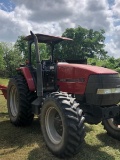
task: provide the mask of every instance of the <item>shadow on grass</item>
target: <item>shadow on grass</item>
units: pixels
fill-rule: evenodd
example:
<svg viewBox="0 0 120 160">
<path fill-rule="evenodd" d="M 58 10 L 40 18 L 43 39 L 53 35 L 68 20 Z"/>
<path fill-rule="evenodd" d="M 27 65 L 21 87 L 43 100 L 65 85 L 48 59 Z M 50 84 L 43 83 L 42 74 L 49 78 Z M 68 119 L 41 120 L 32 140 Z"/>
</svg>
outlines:
<svg viewBox="0 0 120 160">
<path fill-rule="evenodd" d="M 116 160 L 114 159 L 116 158 L 111 155 L 105 152 L 100 150 L 101 147 L 105 147 L 106 145 L 107 144 L 100 145 L 96 145 L 92 146 L 88 144 L 85 141 L 81 146 L 81 150 L 78 154 L 71 158 L 71 160 L 89 160 L 87 159 L 92 160 Z M 44 142 L 43 141 L 42 149 L 41 147 L 41 143 L 38 143 L 41 141 L 37 142 L 40 147 L 41 148 L 36 148 L 34 149 L 29 153 L 28 160 L 40 160 L 38 159 L 47 160 L 45 159 L 54 160 L 60 160 L 60 159 L 56 157 L 49 151 Z M 89 132 L 93 130 L 92 128 L 87 125 L 84 127 L 86 128 L 86 132 Z"/>
<path fill-rule="evenodd" d="M 81 150 L 78 154 L 71 158 L 71 160 L 89 160 L 87 159 L 92 160 L 114 160 L 116 159 L 112 156 L 103 151 L 101 151 L 98 149 L 102 146 L 100 145 L 91 146 L 85 143 L 83 145 L 82 143 Z M 36 148 L 34 149 L 29 153 L 28 160 L 40 160 L 38 159 L 47 160 L 45 159 L 54 160 L 59 160 L 59 158 L 58 158 L 53 155 L 52 154 L 52 153 L 48 151 L 48 149 L 44 144 L 43 146 L 40 150 L 40 148 Z"/>
<path fill-rule="evenodd" d="M 111 137 L 106 133 L 101 133 L 97 135 L 97 138 L 101 141 L 104 143 L 102 144 L 106 144 L 104 145 L 109 146 L 115 149 L 118 149 L 120 152 L 120 141 L 117 140 Z"/>
<path fill-rule="evenodd" d="M 0 118 L 8 118 L 8 116 L 9 118 L 8 113 L 6 113 L 2 112 L 1 114 L 0 112 Z"/>
<path fill-rule="evenodd" d="M 85 125 L 85 129 L 86 133 L 88 133 L 92 131 L 93 131 L 93 130 L 90 125 L 86 124 Z"/>
<path fill-rule="evenodd" d="M 37 144 L 37 147 L 32 149 L 29 153 L 28 158 L 28 160 L 41 160 L 39 159 L 46 160 L 46 159 L 53 160 L 58 160 L 58 158 L 53 155 L 52 154 L 52 153 L 48 151 L 48 149 L 45 144 L 42 135 L 38 119 L 36 119 L 30 127 L 16 127 L 11 124 L 8 120 L 0 122 L 0 150 L 5 149 L 7 150 L 2 152 L 1 152 L 0 156 L 4 155 L 5 154 L 13 153 L 18 150 L 24 147 L 25 146 L 29 146 L 35 143 Z M 114 160 L 114 157 L 113 157 L 105 152 L 104 151 L 100 151 L 100 147 L 102 147 L 101 145 L 97 145 L 91 146 L 89 144 L 85 143 L 81 146 L 81 150 L 80 153 L 70 159 L 73 160 L 79 160 L 77 159 L 84 160 L 88 160 L 86 159 L 93 160 Z M 105 139 L 107 138 L 99 135 L 98 138 L 102 138 L 100 139 L 104 141 L 104 137 Z M 103 147 L 107 145 L 103 143 Z M 114 143 L 114 142 L 115 141 L 111 142 Z M 89 131 L 89 128 L 88 129 Z"/>
<path fill-rule="evenodd" d="M 5 149 L 10 149 L 10 152 L 9 150 L 4 153 L 5 152 L 0 153 L 0 155 L 8 154 L 14 152 L 19 149 L 25 146 L 25 145 L 28 146 L 34 143 L 40 139 L 41 139 L 42 134 L 41 136 L 40 126 L 38 120 L 35 120 L 31 126 L 27 127 L 15 127 L 15 126 L 11 124 L 9 120 L 4 121 L 0 122 L 0 150 Z M 5 114 L 7 116 L 5 113 L 4 116 L 5 118 Z M 14 149 L 11 149 L 12 148 Z"/>
</svg>

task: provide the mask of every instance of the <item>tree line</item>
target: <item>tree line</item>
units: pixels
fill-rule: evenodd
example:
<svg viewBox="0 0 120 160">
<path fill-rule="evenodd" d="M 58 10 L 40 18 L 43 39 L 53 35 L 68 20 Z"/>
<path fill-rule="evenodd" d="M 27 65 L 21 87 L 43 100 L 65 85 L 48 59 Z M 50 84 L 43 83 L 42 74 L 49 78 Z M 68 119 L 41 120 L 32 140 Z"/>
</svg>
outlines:
<svg viewBox="0 0 120 160">
<path fill-rule="evenodd" d="M 104 30 L 95 31 L 92 29 L 87 29 L 80 26 L 76 28 L 70 28 L 66 29 L 62 36 L 67 37 L 73 39 L 73 41 L 64 41 L 56 45 L 54 51 L 54 57 L 57 61 L 57 59 L 64 60 L 83 59 L 87 59 L 88 64 L 96 65 L 104 67 L 113 69 L 119 72 L 120 72 L 120 58 L 118 59 L 113 58 L 115 57 L 110 57 L 107 52 L 104 48 L 105 46 L 104 42 L 105 42 Z M 0 76 L 5 77 L 11 77 L 15 74 L 16 70 L 16 69 L 20 64 L 24 64 L 25 62 L 28 58 L 28 45 L 26 41 L 24 40 L 24 36 L 20 36 L 14 44 L 10 43 L 1 42 L 0 45 Z M 40 52 L 41 59 L 48 59 L 50 56 L 49 46 L 44 44 L 39 44 Z M 34 66 L 36 61 L 35 56 L 35 47 L 33 43 L 32 48 L 32 62 Z"/>
</svg>

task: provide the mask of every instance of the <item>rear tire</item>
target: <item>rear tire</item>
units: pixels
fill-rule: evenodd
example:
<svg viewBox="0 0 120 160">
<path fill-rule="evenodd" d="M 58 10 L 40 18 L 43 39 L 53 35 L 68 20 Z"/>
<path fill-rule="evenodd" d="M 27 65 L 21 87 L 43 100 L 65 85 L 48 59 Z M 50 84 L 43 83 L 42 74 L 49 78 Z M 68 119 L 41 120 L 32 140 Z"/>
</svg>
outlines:
<svg viewBox="0 0 120 160">
<path fill-rule="evenodd" d="M 57 93 L 52 93 L 44 102 L 41 112 L 41 127 L 44 139 L 50 151 L 55 155 L 59 157 L 65 158 L 66 157 L 70 157 L 79 152 L 80 150 L 81 143 L 84 141 L 85 134 L 84 125 L 84 118 L 82 115 L 82 111 L 79 107 L 78 108 L 79 104 L 75 102 L 74 98 L 68 96 L 67 94 L 56 92 Z"/>
<path fill-rule="evenodd" d="M 120 140 L 120 115 L 119 117 L 111 118 L 107 120 L 103 120 L 102 125 L 103 123 L 104 128 L 107 132 L 107 134 L 114 138 L 118 140 Z"/>
<path fill-rule="evenodd" d="M 31 103 L 35 98 L 36 97 L 34 92 L 30 92 L 27 85 L 26 81 L 23 76 L 19 75 L 18 75 L 15 77 L 10 79 L 8 86 L 7 93 L 7 103 L 8 111 L 11 123 L 15 125 L 16 126 L 23 126 L 30 125 L 32 123 L 34 115 L 32 112 L 32 108 Z"/>
</svg>

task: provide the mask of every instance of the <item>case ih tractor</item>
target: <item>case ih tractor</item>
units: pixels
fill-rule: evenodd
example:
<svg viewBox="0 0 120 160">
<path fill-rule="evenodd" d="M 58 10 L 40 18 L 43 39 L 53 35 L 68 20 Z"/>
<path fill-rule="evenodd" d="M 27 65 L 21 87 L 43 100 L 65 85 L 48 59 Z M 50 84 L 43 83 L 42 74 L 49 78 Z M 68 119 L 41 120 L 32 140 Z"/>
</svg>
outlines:
<svg viewBox="0 0 120 160">
<path fill-rule="evenodd" d="M 120 78 L 118 73 L 112 70 L 101 67 L 93 66 L 85 64 L 80 64 L 63 62 L 59 62 L 54 60 L 54 45 L 62 41 L 71 40 L 71 39 L 63 37 L 56 37 L 47 35 L 39 34 L 34 35 L 31 31 L 31 35 L 24 38 L 28 41 L 29 55 L 29 62 L 25 65 L 20 66 L 17 70 L 17 75 L 10 79 L 7 89 L 7 103 L 10 120 L 15 126 L 23 126 L 31 124 L 33 120 L 34 114 L 40 115 L 40 121 L 42 133 L 45 141 L 50 151 L 55 155 L 59 157 L 69 157 L 74 155 L 80 151 L 80 148 L 85 136 L 84 122 L 91 124 L 97 124 L 101 122 L 109 135 L 116 139 L 120 140 L 120 107 L 118 104 L 120 100 Z M 40 57 L 38 47 L 38 43 L 45 43 L 51 46 L 51 60 L 40 60 Z M 33 42 L 35 44 L 36 58 L 36 68 L 33 67 L 31 61 L 31 46 Z M 1 89 L 5 96 L 5 88 L 1 85 Z"/>
</svg>

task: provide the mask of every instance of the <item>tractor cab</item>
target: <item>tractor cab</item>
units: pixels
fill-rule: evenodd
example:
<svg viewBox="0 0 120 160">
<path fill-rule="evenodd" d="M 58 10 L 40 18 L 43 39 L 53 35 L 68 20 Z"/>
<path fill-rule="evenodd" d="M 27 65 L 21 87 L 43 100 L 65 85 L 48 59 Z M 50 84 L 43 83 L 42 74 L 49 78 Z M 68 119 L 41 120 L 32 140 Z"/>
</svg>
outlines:
<svg viewBox="0 0 120 160">
<path fill-rule="evenodd" d="M 51 56 L 50 61 L 53 62 L 54 62 L 54 46 L 62 41 L 66 41 L 67 40 L 72 41 L 72 39 L 64 37 L 57 37 L 48 35 L 40 34 L 35 34 L 37 38 L 39 44 L 40 43 L 44 43 L 50 46 L 51 48 Z M 30 35 L 24 38 L 27 42 L 28 40 L 29 52 L 29 60 L 31 64 L 31 46 L 33 42 L 34 44 L 34 40 L 32 35 Z M 48 61 L 49 60 L 45 61 L 48 62 Z"/>
<path fill-rule="evenodd" d="M 55 91 L 57 87 L 56 84 L 57 76 L 56 78 L 57 72 L 56 74 L 57 64 L 57 60 L 54 59 L 54 46 L 60 42 L 63 41 L 67 40 L 71 41 L 72 39 L 64 37 L 57 37 L 48 35 L 40 34 L 35 34 L 37 41 L 34 38 L 32 34 L 24 38 L 27 42 L 28 40 L 28 60 L 29 64 L 28 65 L 30 69 L 31 73 L 33 77 L 36 88 L 37 88 L 37 74 L 38 72 L 39 81 L 43 81 L 43 92 L 48 92 Z M 51 50 L 51 55 L 49 59 L 47 60 L 40 60 L 39 50 L 38 45 L 38 43 L 44 43 L 50 46 Z M 36 70 L 32 65 L 31 56 L 32 44 L 35 43 L 36 57 L 36 62 L 41 64 L 42 73 L 43 74 L 39 76 L 40 72 L 36 65 Z M 40 88 L 39 85 L 38 87 Z M 41 78 L 42 76 L 42 80 Z"/>
</svg>

